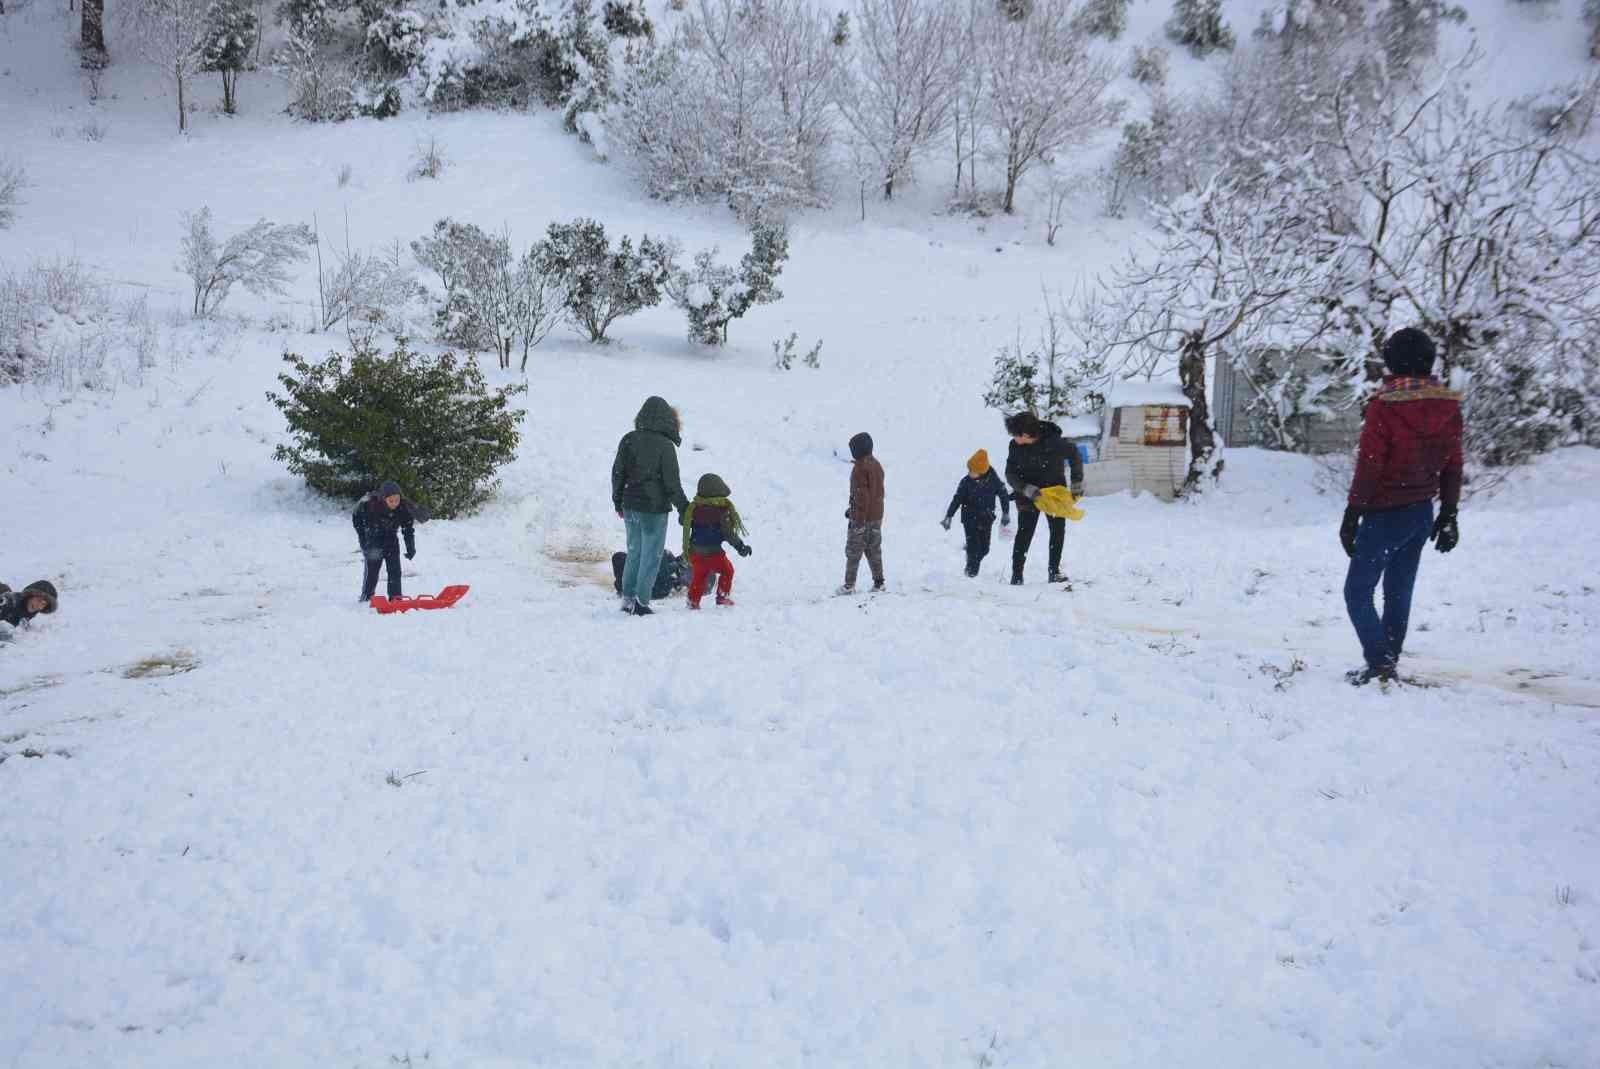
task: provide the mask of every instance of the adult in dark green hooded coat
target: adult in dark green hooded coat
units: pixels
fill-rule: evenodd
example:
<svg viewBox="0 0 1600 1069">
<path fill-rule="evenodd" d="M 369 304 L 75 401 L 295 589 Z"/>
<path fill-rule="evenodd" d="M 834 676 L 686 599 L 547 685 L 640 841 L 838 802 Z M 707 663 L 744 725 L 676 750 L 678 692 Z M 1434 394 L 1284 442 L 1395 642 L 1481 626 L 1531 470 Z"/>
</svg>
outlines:
<svg viewBox="0 0 1600 1069">
<path fill-rule="evenodd" d="M 689 503 L 681 485 L 676 449 L 681 443 L 681 421 L 675 409 L 665 400 L 654 395 L 646 400 L 635 420 L 635 429 L 621 438 L 612 470 L 612 501 L 617 514 L 624 520 L 627 539 L 627 560 L 621 590 L 623 611 L 640 616 L 652 614 L 649 605 L 664 547 L 670 510 L 684 511 Z"/>
</svg>

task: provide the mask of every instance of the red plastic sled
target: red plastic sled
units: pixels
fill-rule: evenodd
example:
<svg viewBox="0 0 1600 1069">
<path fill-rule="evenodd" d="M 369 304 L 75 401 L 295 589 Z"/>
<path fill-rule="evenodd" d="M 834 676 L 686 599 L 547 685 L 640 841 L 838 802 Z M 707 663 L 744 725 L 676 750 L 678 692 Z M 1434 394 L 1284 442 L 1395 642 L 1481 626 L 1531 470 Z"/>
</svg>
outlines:
<svg viewBox="0 0 1600 1069">
<path fill-rule="evenodd" d="M 391 599 L 382 595 L 374 595 L 371 599 L 371 605 L 380 615 L 408 611 L 414 609 L 442 609 L 451 607 L 464 597 L 471 587 L 467 585 L 451 585 L 446 587 L 436 595 L 426 595 Z"/>
</svg>

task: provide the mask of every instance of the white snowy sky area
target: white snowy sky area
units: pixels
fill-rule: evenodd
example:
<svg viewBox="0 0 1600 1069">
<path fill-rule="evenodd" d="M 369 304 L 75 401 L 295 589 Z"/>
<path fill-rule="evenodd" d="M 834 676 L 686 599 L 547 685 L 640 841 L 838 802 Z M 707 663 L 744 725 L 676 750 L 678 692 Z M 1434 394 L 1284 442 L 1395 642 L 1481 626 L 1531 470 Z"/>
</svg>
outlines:
<svg viewBox="0 0 1600 1069">
<path fill-rule="evenodd" d="M 76 257 L 125 304 L 148 302 L 147 367 L 115 351 L 108 388 L 0 387 L 0 581 L 53 580 L 63 604 L 0 648 L 0 1067 L 319 1067 L 1328 1067 L 1600 1067 L 1600 540 L 1595 539 L 1600 452 L 1561 450 L 1463 505 L 1459 550 L 1423 559 L 1407 664 L 1435 686 L 1353 690 L 1341 678 L 1360 658 L 1341 603 L 1343 474 L 1302 457 L 1236 449 L 1216 490 L 1181 505 L 1128 494 L 1088 499 L 1066 542 L 1073 593 L 1045 585 L 1042 535 L 1020 590 L 1002 584 L 1010 545 L 999 537 L 979 579 L 964 579 L 960 534 L 937 525 L 974 449 L 1006 454 L 999 414 L 981 405 L 995 349 L 1035 326 L 1041 296 L 1113 261 L 1141 232 L 1081 199 L 1055 248 L 1045 245 L 1039 182 L 1025 183 L 1016 219 L 936 215 L 949 179 L 940 163 L 894 205 L 851 198 L 796 219 L 781 301 L 734 322 L 726 350 L 693 347 L 670 305 L 619 322 L 604 349 L 559 332 L 531 357 L 522 444 L 491 503 L 471 518 L 420 526 L 407 592 L 472 585 L 455 609 L 382 617 L 361 606 L 351 503 L 313 496 L 271 457 L 286 428 L 268 400 L 285 348 L 314 358 L 346 344 L 343 333 L 307 334 L 315 268 L 301 268 L 287 300 L 236 292 L 213 323 L 192 323 L 177 261 L 180 210 L 209 205 L 221 234 L 264 218 L 311 222 L 360 249 L 417 238 L 445 214 L 529 241 L 550 222 L 589 214 L 615 233 L 668 235 L 736 261 L 746 240 L 725 209 L 654 203 L 541 111 L 302 125 L 282 114 L 284 87 L 263 73 L 241 79 L 239 116 L 220 116 L 215 76 L 198 81 L 190 136 L 178 136 L 166 83 L 123 53 L 90 105 L 70 46 L 78 17 L 57 0 L 10 1 L 0 23 L 0 155 L 24 164 L 32 182 L 0 244 L 0 271 Z M 685 482 L 719 472 L 746 518 L 754 556 L 737 562 L 736 608 L 690 614 L 674 599 L 645 621 L 618 614 L 604 557 L 622 544 L 607 484 L 615 443 L 650 393 L 681 407 Z M 1487 93 L 1528 93 L 1586 70 L 1575 0 L 1536 5 L 1476 0 Z M 871 431 L 886 473 L 888 596 L 839 600 L 850 434 Z M 823 340 L 820 370 L 772 368 L 771 342 Z M 415 144 L 433 137 L 449 159 L 438 181 L 405 180 Z M 1123 48 L 1158 35 L 1166 4 L 1137 0 Z M 1256 6 L 1228 4 L 1230 22 L 1247 39 Z M 1176 77 L 1192 85 L 1208 68 L 1175 52 Z M 53 336 L 88 340 L 93 325 L 60 321 Z M 63 380 L 90 348 L 54 353 Z"/>
</svg>

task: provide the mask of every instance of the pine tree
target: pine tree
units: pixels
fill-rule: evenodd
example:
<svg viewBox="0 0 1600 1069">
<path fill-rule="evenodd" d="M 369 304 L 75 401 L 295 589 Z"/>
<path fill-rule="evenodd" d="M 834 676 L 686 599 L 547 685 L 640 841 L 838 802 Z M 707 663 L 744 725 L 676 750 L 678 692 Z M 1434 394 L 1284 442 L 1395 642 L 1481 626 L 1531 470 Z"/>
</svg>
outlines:
<svg viewBox="0 0 1600 1069">
<path fill-rule="evenodd" d="M 206 12 L 206 38 L 200 66 L 201 71 L 220 73 L 223 85 L 223 110 L 228 115 L 236 114 L 238 76 L 247 68 L 259 34 L 259 22 L 249 0 L 212 0 Z"/>
<path fill-rule="evenodd" d="M 1193 56 L 1202 57 L 1216 50 L 1231 50 L 1235 43 L 1234 33 L 1222 18 L 1222 0 L 1174 0 L 1173 13 L 1166 25 L 1166 34 L 1176 43 L 1188 47 Z"/>
<path fill-rule="evenodd" d="M 402 337 L 389 355 L 378 350 L 369 339 L 356 339 L 349 354 L 335 353 L 316 365 L 291 352 L 283 354 L 291 372 L 278 375 L 283 394 L 268 392 L 268 399 L 285 414 L 292 442 L 276 448 L 274 456 L 316 491 L 352 500 L 383 478 L 397 478 L 417 500 L 443 519 L 461 515 L 484 503 L 495 489 L 494 471 L 515 457 L 525 412 L 511 409 L 511 399 L 528 388 L 521 384 L 490 391 L 475 360 L 459 360 L 454 354 L 420 355 Z"/>
</svg>

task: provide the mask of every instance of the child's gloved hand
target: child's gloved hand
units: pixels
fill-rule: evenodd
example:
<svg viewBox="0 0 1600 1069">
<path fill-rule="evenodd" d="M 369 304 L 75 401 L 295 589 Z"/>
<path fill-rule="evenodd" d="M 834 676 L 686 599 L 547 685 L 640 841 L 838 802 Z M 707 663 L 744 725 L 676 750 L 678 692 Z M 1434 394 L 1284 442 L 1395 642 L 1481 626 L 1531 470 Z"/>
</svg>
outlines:
<svg viewBox="0 0 1600 1069">
<path fill-rule="evenodd" d="M 950 530 L 952 522 L 950 517 L 946 517 L 941 522 L 941 527 L 946 531 Z"/>
<path fill-rule="evenodd" d="M 407 549 L 404 555 L 407 560 L 414 559 L 416 552 L 415 547 Z"/>
<path fill-rule="evenodd" d="M 1074 499 L 1082 498 L 1084 494 L 1084 483 L 1081 481 L 1074 481 L 1071 485 L 1070 491 Z"/>
<path fill-rule="evenodd" d="M 748 545 L 743 545 L 737 548 L 737 551 L 741 557 L 749 557 L 753 552 L 753 548 Z"/>
</svg>

